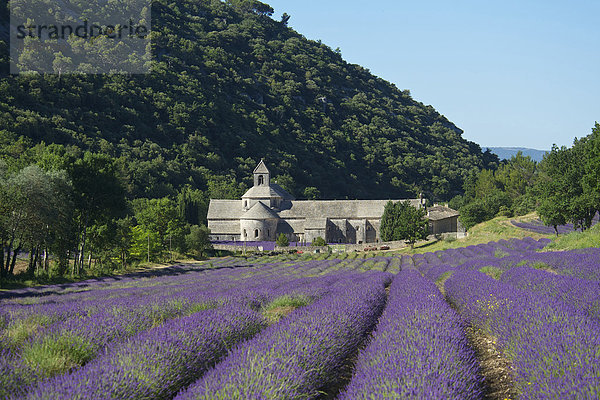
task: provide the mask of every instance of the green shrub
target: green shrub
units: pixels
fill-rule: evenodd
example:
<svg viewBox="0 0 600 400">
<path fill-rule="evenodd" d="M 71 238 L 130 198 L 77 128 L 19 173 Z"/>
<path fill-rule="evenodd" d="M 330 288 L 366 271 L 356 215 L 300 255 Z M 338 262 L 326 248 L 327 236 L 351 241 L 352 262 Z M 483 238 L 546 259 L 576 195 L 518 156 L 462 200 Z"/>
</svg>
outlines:
<svg viewBox="0 0 600 400">
<path fill-rule="evenodd" d="M 282 233 L 277 237 L 276 242 L 277 246 L 282 247 L 288 247 L 289 245 L 289 240 L 285 234 Z"/>
<path fill-rule="evenodd" d="M 325 246 L 327 244 L 325 240 L 321 237 L 319 236 L 312 241 L 312 245 L 315 246 Z"/>
</svg>

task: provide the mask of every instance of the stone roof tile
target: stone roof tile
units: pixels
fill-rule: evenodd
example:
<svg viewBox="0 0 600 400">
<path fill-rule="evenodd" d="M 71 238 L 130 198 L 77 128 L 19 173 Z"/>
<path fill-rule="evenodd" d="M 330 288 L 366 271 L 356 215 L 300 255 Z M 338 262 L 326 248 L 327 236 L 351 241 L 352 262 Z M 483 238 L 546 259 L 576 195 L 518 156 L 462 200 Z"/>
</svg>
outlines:
<svg viewBox="0 0 600 400">
<path fill-rule="evenodd" d="M 265 199 L 272 198 L 282 197 L 275 189 L 270 186 L 254 186 L 248 190 L 242 197 L 243 198 Z"/>
<path fill-rule="evenodd" d="M 211 231 L 212 234 L 219 234 L 224 235 L 228 234 L 233 235 L 240 235 L 240 225 L 239 221 L 229 221 L 231 220 L 221 221 L 217 220 L 217 221 L 212 220 L 208 222 L 208 227 Z"/>
<path fill-rule="evenodd" d="M 385 205 L 390 200 L 299 200 L 292 202 L 290 208 L 279 212 L 280 218 L 318 218 L 341 219 L 378 219 L 382 216 Z M 420 199 L 410 199 L 411 205 L 418 207 L 420 204 Z M 392 200 L 396 202 L 401 200 Z"/>
<path fill-rule="evenodd" d="M 264 174 L 268 174 L 270 173 L 268 169 L 265 164 L 263 159 L 261 159 L 261 160 L 253 172 L 255 174 L 261 173 Z"/>
<path fill-rule="evenodd" d="M 436 205 L 431 207 L 427 208 L 427 218 L 430 220 L 435 221 L 459 216 L 460 214 L 459 212 L 448 207 Z"/>
<path fill-rule="evenodd" d="M 326 218 L 307 218 L 305 221 L 304 225 L 304 229 L 326 229 L 328 219 Z"/>
<path fill-rule="evenodd" d="M 211 199 L 209 205 L 207 216 L 207 219 L 228 219 L 237 220 L 241 217 L 244 212 L 242 206 L 242 200 L 231 200 L 215 199 Z"/>
<path fill-rule="evenodd" d="M 260 202 L 258 202 L 253 206 L 245 213 L 241 217 L 241 219 L 248 220 L 256 220 L 273 219 L 277 219 L 280 217 L 276 213 Z"/>
</svg>

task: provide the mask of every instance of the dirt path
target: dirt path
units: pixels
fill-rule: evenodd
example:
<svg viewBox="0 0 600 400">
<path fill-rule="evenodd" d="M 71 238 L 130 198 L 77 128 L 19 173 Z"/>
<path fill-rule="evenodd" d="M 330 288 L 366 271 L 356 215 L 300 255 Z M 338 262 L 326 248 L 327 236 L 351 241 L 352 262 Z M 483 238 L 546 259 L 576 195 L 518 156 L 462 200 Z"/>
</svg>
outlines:
<svg viewBox="0 0 600 400">
<path fill-rule="evenodd" d="M 344 364 L 338 371 L 338 379 L 333 383 L 324 388 L 321 389 L 322 394 L 316 400 L 332 400 L 338 397 L 338 396 L 350 382 L 354 374 L 355 366 L 360 352 L 365 349 L 371 340 L 373 332 L 376 328 L 380 321 L 381 317 L 385 311 L 389 297 L 390 287 L 391 284 L 385 288 L 386 298 L 385 304 L 381 312 L 371 330 L 360 345 L 358 346 L 348 358 Z"/>
<path fill-rule="evenodd" d="M 481 373 L 484 377 L 484 399 L 489 400 L 513 400 L 518 399 L 518 394 L 514 380 L 511 363 L 500 353 L 496 346 L 496 340 L 479 329 L 472 327 L 468 327 L 465 332 L 470 344 L 475 351 L 479 364 Z"/>
</svg>

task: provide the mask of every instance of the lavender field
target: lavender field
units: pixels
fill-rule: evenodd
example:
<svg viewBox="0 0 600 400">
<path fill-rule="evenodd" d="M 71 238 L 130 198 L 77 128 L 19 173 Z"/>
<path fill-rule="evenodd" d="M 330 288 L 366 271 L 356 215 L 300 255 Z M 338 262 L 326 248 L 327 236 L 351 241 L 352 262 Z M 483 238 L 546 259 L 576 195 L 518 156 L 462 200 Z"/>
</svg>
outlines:
<svg viewBox="0 0 600 400">
<path fill-rule="evenodd" d="M 541 234 L 566 234 L 577 231 L 581 231 L 581 227 L 577 228 L 571 223 L 563 225 L 558 225 L 556 229 L 552 226 L 548 226 L 543 223 L 540 219 L 535 219 L 528 222 L 519 222 L 511 219 L 511 222 L 514 226 L 533 232 Z M 600 215 L 596 214 L 593 218 L 591 222 L 592 226 L 597 224 L 600 220 Z"/>
<path fill-rule="evenodd" d="M 395 398 L 448 399 L 520 398 L 525 399 L 567 398 L 592 399 L 600 398 L 600 248 L 563 252 L 539 252 L 549 241 L 526 238 L 409 256 L 361 254 L 325 255 L 316 260 L 289 255 L 276 257 L 222 258 L 197 266 L 177 266 L 158 272 L 8 292 L 0 299 L 0 398 L 19 399 L 387 399 Z M 491 370 L 481 351 L 494 351 L 505 367 Z M 481 349 L 484 338 L 489 348 Z"/>
</svg>

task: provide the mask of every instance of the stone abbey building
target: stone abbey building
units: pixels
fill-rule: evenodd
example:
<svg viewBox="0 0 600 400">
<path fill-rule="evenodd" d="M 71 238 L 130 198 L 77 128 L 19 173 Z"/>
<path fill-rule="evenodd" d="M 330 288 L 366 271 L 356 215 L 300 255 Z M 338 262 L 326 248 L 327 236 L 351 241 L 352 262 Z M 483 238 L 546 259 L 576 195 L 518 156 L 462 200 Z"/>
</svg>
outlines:
<svg viewBox="0 0 600 400">
<path fill-rule="evenodd" d="M 211 199 L 207 217 L 212 241 L 274 241 L 283 232 L 291 241 L 311 243 L 316 237 L 322 237 L 329 243 L 351 243 L 358 244 L 380 242 L 380 223 L 385 204 L 390 200 L 296 200 L 280 186 L 270 181 L 270 173 L 262 159 L 254 171 L 254 186 L 247 191 L 240 200 L 227 200 Z M 456 219 L 458 214 L 439 209 L 435 214 L 445 229 L 456 229 Z M 424 207 L 423 199 L 409 199 L 410 203 L 415 207 Z M 435 230 L 436 221 L 430 218 L 431 229 Z"/>
</svg>

